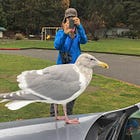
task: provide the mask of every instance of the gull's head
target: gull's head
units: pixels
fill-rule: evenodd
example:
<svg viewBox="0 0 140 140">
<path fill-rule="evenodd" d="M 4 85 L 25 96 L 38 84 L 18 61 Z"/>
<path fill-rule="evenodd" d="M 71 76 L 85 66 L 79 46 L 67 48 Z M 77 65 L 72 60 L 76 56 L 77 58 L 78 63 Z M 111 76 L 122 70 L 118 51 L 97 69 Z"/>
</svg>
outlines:
<svg viewBox="0 0 140 140">
<path fill-rule="evenodd" d="M 96 66 L 100 66 L 104 68 L 109 68 L 108 64 L 99 60 L 93 56 L 89 54 L 85 53 L 84 53 L 82 54 L 78 57 L 78 58 L 76 62 L 76 65 L 80 65 L 90 68 L 92 68 Z"/>
</svg>

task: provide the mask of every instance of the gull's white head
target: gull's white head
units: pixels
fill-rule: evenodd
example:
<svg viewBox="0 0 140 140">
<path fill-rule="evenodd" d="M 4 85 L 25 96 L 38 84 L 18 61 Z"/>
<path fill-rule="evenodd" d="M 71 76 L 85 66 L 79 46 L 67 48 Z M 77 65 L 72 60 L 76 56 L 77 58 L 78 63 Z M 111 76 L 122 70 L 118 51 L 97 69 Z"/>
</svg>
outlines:
<svg viewBox="0 0 140 140">
<path fill-rule="evenodd" d="M 81 65 L 86 67 L 89 68 L 93 69 L 93 67 L 98 66 L 100 66 L 104 68 L 109 68 L 108 64 L 107 64 L 103 62 L 98 60 L 98 59 L 91 55 L 86 53 L 84 53 L 80 55 L 77 60 L 75 64 L 77 65 Z"/>
</svg>

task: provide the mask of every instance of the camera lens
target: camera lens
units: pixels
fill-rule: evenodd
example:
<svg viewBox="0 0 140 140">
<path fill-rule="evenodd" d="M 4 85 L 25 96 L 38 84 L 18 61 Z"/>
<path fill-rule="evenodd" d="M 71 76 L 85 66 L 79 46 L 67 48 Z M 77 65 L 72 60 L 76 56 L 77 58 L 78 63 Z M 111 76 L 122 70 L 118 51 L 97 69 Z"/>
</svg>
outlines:
<svg viewBox="0 0 140 140">
<path fill-rule="evenodd" d="M 71 17 L 69 20 L 69 27 L 70 29 L 74 29 L 74 25 L 75 27 L 74 22 L 74 21 Z"/>
</svg>

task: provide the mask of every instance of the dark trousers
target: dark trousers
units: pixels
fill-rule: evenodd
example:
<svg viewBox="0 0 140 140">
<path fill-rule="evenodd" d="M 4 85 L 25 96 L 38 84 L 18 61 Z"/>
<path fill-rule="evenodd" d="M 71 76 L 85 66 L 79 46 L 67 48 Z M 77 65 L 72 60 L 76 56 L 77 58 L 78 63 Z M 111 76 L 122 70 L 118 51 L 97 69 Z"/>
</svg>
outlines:
<svg viewBox="0 0 140 140">
<path fill-rule="evenodd" d="M 74 100 L 70 102 L 66 105 L 67 109 L 67 115 L 72 115 L 73 113 L 73 108 L 75 101 L 76 100 Z M 55 116 L 54 105 L 55 104 L 51 104 L 50 107 L 50 115 L 51 117 Z M 57 112 L 58 114 L 58 109 Z"/>
</svg>

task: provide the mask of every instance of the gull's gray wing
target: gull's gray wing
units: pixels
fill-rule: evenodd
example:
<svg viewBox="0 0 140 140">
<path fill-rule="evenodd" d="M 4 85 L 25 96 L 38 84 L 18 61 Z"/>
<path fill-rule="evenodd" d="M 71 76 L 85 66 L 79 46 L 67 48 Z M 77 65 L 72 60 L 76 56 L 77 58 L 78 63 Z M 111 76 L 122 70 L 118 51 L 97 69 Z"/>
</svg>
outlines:
<svg viewBox="0 0 140 140">
<path fill-rule="evenodd" d="M 18 76 L 17 80 L 19 83 L 19 87 L 24 90 L 29 89 L 32 91 L 34 92 L 32 93 L 38 94 L 51 99 L 59 101 L 60 100 L 64 100 L 70 97 L 82 88 L 80 86 L 81 82 L 79 80 L 79 72 L 77 72 L 76 67 L 74 64 L 69 64 L 67 65 L 55 65 L 41 70 L 37 70 L 27 71 L 23 72 L 22 74 Z"/>
</svg>

